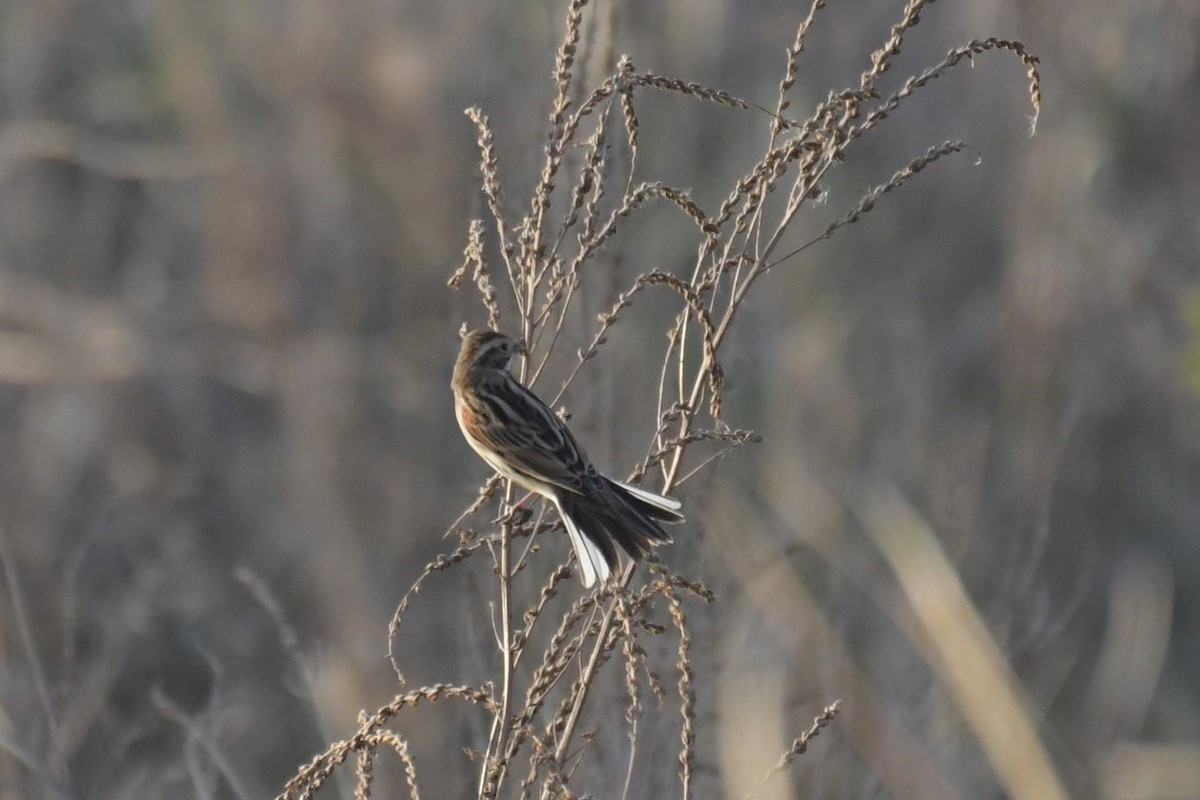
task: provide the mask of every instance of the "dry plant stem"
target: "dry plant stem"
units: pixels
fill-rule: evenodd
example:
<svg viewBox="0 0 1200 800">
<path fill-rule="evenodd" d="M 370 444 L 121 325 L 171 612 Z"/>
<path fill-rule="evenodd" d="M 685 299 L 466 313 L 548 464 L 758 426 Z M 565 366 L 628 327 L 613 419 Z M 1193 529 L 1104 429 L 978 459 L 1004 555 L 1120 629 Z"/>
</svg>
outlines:
<svg viewBox="0 0 1200 800">
<path fill-rule="evenodd" d="M 690 411 L 681 415 L 678 439 L 685 440 L 690 431 L 693 415 L 690 410 L 695 409 L 705 387 L 704 379 L 715 366 L 715 354 L 731 324 L 735 314 L 753 283 L 762 272 L 764 265 L 781 238 L 800 205 L 799 200 L 790 203 L 769 242 L 752 260 L 750 270 L 740 284 L 735 283 L 740 273 L 740 261 L 727 307 L 720 323 L 714 330 L 711 321 L 705 324 L 705 352 L 691 389 L 682 405 Z M 690 301 L 675 330 L 680 348 L 678 382 L 679 398 L 685 397 L 684 348 L 685 334 L 689 315 L 695 313 L 695 305 Z M 680 469 L 685 448 L 679 446 L 666 473 L 667 490 L 674 485 Z M 804 192 L 798 193 L 801 201 L 835 161 L 831 157 L 826 159 L 821 169 L 806 182 L 807 186 Z M 700 275 L 700 264 L 698 261 L 693 281 Z M 761 204 L 756 214 L 761 213 Z"/>
<path fill-rule="evenodd" d="M 46 675 L 33 636 L 28 614 L 16 569 L 8 549 L 7 532 L 0 526 L 0 569 L 3 573 L 21 643 L 29 662 L 31 675 L 46 727 L 53 749 L 49 769 L 43 776 L 45 782 L 52 786 L 56 785 L 56 777 L 67 779 L 66 755 Z"/>
<path fill-rule="evenodd" d="M 762 274 L 764 266 L 779 243 L 804 200 L 821 180 L 837 158 L 836 153 L 829 153 L 824 159 L 820 168 L 810 177 L 803 181 L 804 191 L 793 192 L 796 199 L 789 203 L 781 220 L 765 246 L 754 257 L 749 270 L 741 284 L 734 287 L 725 313 L 713 336 L 713 350 L 722 341 L 737 311 L 755 280 Z M 698 376 L 697 385 L 693 389 L 691 406 L 695 404 L 700 384 Z"/>
<path fill-rule="evenodd" d="M 895 173 L 887 183 L 875 186 L 860 200 L 859 204 L 844 217 L 829 224 L 821 234 L 790 251 L 764 266 L 762 272 L 766 273 L 814 245 L 831 237 L 837 229 L 856 222 L 863 215 L 872 211 L 880 197 L 902 187 L 915 175 L 931 163 L 943 157 L 971 148 L 963 142 L 954 142 L 948 141 L 932 147 L 922 156 L 917 158 Z"/>
<path fill-rule="evenodd" d="M 521 658 L 526 651 L 525 646 L 532 634 L 533 628 L 536 623 L 541 617 L 542 613 L 550 599 L 555 596 L 557 586 L 571 575 L 570 561 L 561 565 L 552 572 L 548 581 L 541 591 L 537 605 L 525 614 L 525 626 L 522 631 L 518 633 L 514 643 L 514 667 L 519 664 Z"/>
<path fill-rule="evenodd" d="M 675 592 L 668 589 L 664 592 L 668 598 L 670 616 L 679 634 L 678 657 L 677 667 L 679 671 L 678 689 L 680 700 L 680 713 L 682 720 L 680 731 L 681 750 L 679 756 L 683 800 L 688 800 L 691 796 L 691 780 L 694 766 L 695 724 L 695 706 L 694 677 L 689 656 L 691 639 L 686 627 L 686 616 Z"/>
<path fill-rule="evenodd" d="M 421 800 L 417 783 L 415 764 L 410 754 L 407 742 L 390 730 L 381 730 L 368 737 L 368 746 L 359 752 L 358 763 L 358 779 L 355 791 L 355 800 L 368 800 L 371 796 L 371 785 L 373 778 L 373 769 L 379 746 L 384 745 L 390 746 L 404 765 L 405 777 L 412 800 Z M 364 720 L 360 716 L 360 725 Z"/>
<path fill-rule="evenodd" d="M 536 544 L 536 536 L 530 536 L 528 541 L 520 556 L 517 560 L 514 569 L 514 574 L 524 568 L 527 561 L 528 557 L 533 550 Z M 541 530 L 543 526 L 545 515 L 550 504 L 544 501 L 540 505 L 538 515 L 534 521 L 533 530 Z M 517 653 L 519 656 L 519 647 Z"/>
<path fill-rule="evenodd" d="M 500 475 L 494 474 L 486 480 L 479 490 L 477 499 L 460 514 L 443 535 L 443 539 L 454 533 L 466 518 L 478 512 L 492 497 L 502 479 Z"/>
<path fill-rule="evenodd" d="M 586 666 L 574 683 L 563 707 L 547 729 L 558 731 L 558 742 L 554 755 L 554 762 L 562 766 L 566 762 L 572 737 L 588 692 L 594 681 L 595 674 L 616 641 L 612 623 L 621 598 L 625 597 L 631 616 L 651 597 L 661 592 L 670 594 L 670 587 L 683 588 L 710 603 L 714 598 L 711 593 L 702 586 L 672 577 L 666 577 L 630 595 L 625 589 L 636 568 L 636 563 L 630 563 L 623 577 L 622 586 L 610 585 L 583 600 L 588 603 L 598 603 L 606 594 L 612 594 L 614 602 L 609 604 L 604 619 L 587 630 L 587 635 L 595 637 L 595 646 Z M 580 637 L 564 662 L 572 658 L 582 644 Z M 691 683 L 690 671 L 686 677 L 681 673 L 681 687 L 688 687 Z M 681 661 L 687 668 L 686 649 L 682 649 Z M 692 716 L 685 709 L 687 720 Z M 526 786 L 533 780 L 532 776 L 526 782 Z M 651 628 L 656 634 L 661 629 Z M 656 687 L 656 694 L 662 690 Z"/>
<path fill-rule="evenodd" d="M 609 637 L 622 597 L 625 596 L 638 564 L 631 561 L 626 567 L 615 587 L 611 589 L 613 596 L 599 625 L 591 655 L 578 680 L 579 688 L 572 700 L 568 717 L 561 730 L 555 752 L 555 757 L 559 764 L 563 763 L 598 668 L 610 646 Z M 690 708 L 695 699 L 690 694 L 691 676 L 687 653 L 691 639 L 681 632 L 680 657 L 679 665 L 681 670 L 680 687 L 681 695 L 687 690 L 689 697 L 684 699 L 682 712 L 686 723 L 692 718 Z M 681 754 L 681 765 L 686 766 L 685 793 L 691 770 L 691 744 L 695 741 L 690 725 L 686 724 L 683 734 L 684 750 Z M 673 619 L 680 630 L 686 621 L 677 599 L 669 589 L 672 584 L 668 583 L 663 587 L 671 604 Z M 712 599 L 705 589 L 699 593 L 706 599 Z"/>
<path fill-rule="evenodd" d="M 670 368 L 672 353 L 676 350 L 678 337 L 677 328 L 671 328 L 669 332 L 668 347 L 663 359 L 663 365 L 660 371 L 657 398 L 657 413 L 660 423 L 654 437 L 654 446 L 661 449 L 664 437 L 668 428 L 675 417 L 682 413 L 682 409 L 678 403 L 673 403 L 668 410 L 666 406 L 666 396 L 667 374 Z"/>
<path fill-rule="evenodd" d="M 732 450 L 744 443 L 751 440 L 747 439 L 726 446 L 706 458 L 686 473 L 677 479 L 676 484 L 678 486 L 687 482 L 693 477 L 707 468 L 713 463 L 721 459 Z"/>
<path fill-rule="evenodd" d="M 813 0 L 808 14 L 798 27 L 792 44 L 788 49 L 784 77 L 780 83 L 778 100 L 775 113 L 776 119 L 772 124 L 769 148 L 773 147 L 776 137 L 783 129 L 780 118 L 790 106 L 790 101 L 786 99 L 786 95 L 794 84 L 796 75 L 798 71 L 798 57 L 804 46 L 806 35 L 814 22 L 817 12 L 825 7 L 827 0 Z"/>
<path fill-rule="evenodd" d="M 738 272 L 734 277 L 734 286 L 724 314 L 714 332 L 706 336 L 706 351 L 685 405 L 694 409 L 704 389 L 703 380 L 715 363 L 714 356 L 752 284 L 775 264 L 770 263 L 770 257 L 802 204 L 841 155 L 841 151 L 855 137 L 848 137 L 844 142 L 822 155 L 822 160 L 815 173 L 807 176 L 802 172 L 784 213 L 773 234 L 752 260 L 748 274 L 737 284 Z M 873 191 L 845 218 L 831 225 L 819 239 L 832 234 L 834 229 L 857 221 L 860 215 L 871 210 L 877 198 L 901 185 L 931 162 L 965 147 L 960 143 L 942 143 L 895 174 L 889 182 Z M 1035 110 L 1039 109 L 1040 94 L 1036 69 L 1037 60 L 1027 55 L 1019 43 L 991 40 L 987 42 L 973 42 L 961 50 L 972 52 L 997 46 L 1012 50 L 1031 66 L 1031 98 Z M 667 471 L 667 485 L 671 486 L 678 473 L 684 450 L 681 446 Z M 954 51 L 939 67 L 925 73 L 932 75 L 925 82 L 958 62 L 963 57 Z M 686 413 L 680 423 L 680 438 L 686 437 L 690 430 L 692 416 Z M 680 396 L 683 396 L 683 360 L 680 356 Z M 677 328 L 680 340 L 686 323 L 686 314 Z M 925 83 L 921 82 L 908 89 L 907 94 Z M 688 314 L 694 312 L 694 306 L 689 302 Z M 890 108 L 896 105 L 889 99 Z"/>
<path fill-rule="evenodd" d="M 513 247 L 505 221 L 501 200 L 501 185 L 498 178 L 498 161 L 495 150 L 493 136 L 488 118 L 479 108 L 471 107 L 465 112 L 479 130 L 478 145 L 481 152 L 481 167 L 484 191 L 492 217 L 497 227 L 497 236 L 500 241 L 502 254 L 511 286 L 519 307 L 521 302 L 521 294 L 518 288 L 517 268 L 513 260 Z"/>
<path fill-rule="evenodd" d="M 532 789 L 536 783 L 541 767 L 546 767 L 547 776 L 543 794 L 552 790 L 557 798 L 574 797 L 566 786 L 566 778 L 557 767 L 546 743 L 536 732 L 531 730 L 528 734 L 529 739 L 533 744 L 535 752 L 530 762 L 530 770 L 521 785 L 520 800 L 528 800 L 531 796 Z"/>
<path fill-rule="evenodd" d="M 440 555 L 426 565 L 421 573 L 401 599 L 389 623 L 388 634 L 388 655 L 401 686 L 406 682 L 398 663 L 395 648 L 401 622 L 413 599 L 419 592 L 425 580 L 435 573 L 443 571 L 465 560 L 479 550 L 491 547 L 496 539 L 481 537 L 476 537 L 470 539 L 450 554 Z M 514 535 L 534 535 L 537 531 L 523 529 L 514 531 Z"/>
<path fill-rule="evenodd" d="M 501 537 L 501 553 L 500 574 L 501 592 L 503 689 L 501 710 L 502 730 L 507 729 L 508 713 L 508 698 L 511 693 L 513 661 L 512 657 L 511 606 L 511 569 L 512 527 L 511 522 L 507 522 L 502 526 Z M 505 503 L 511 502 L 512 486 L 510 482 L 506 492 Z M 505 735 L 502 731 L 496 750 L 502 751 Z"/>
<path fill-rule="evenodd" d="M 812 726 L 804 733 L 794 740 L 788 751 L 783 754 L 778 762 L 742 800 L 749 800 L 755 794 L 774 776 L 786 770 L 796 757 L 806 752 L 810 743 L 819 734 L 820 730 L 832 722 L 840 709 L 841 700 L 838 700 L 823 709 L 822 713 L 814 719 Z"/>
<path fill-rule="evenodd" d="M 495 708 L 492 692 L 474 687 L 453 685 L 443 683 L 417 689 L 395 697 L 389 704 L 379 709 L 360 724 L 358 732 L 350 738 L 333 744 L 325 751 L 300 768 L 299 772 L 285 787 L 275 800 L 310 800 L 335 770 L 351 756 L 367 748 L 376 746 L 379 736 L 385 725 L 406 707 L 418 705 L 421 701 L 436 702 L 444 698 L 463 699 L 494 712 Z"/>
<path fill-rule="evenodd" d="M 374 765 L 377 755 L 377 749 L 372 747 L 359 752 L 357 760 L 357 779 L 354 792 L 354 800 L 369 800 L 373 777 Z M 360 713 L 360 725 L 363 717 Z"/>
<path fill-rule="evenodd" d="M 555 758 L 561 764 L 565 757 L 590 689 L 593 683 L 593 678 L 601 662 L 608 634 L 616 615 L 619 600 L 614 596 L 607 606 L 590 656 L 579 679 L 580 689 L 574 698 L 568 718 L 561 732 L 555 750 Z M 626 567 L 618 583 L 618 592 L 626 592 L 638 565 L 631 561 Z"/>
<path fill-rule="evenodd" d="M 592 136 L 587 140 L 584 167 L 573 191 L 570 205 L 555 241 L 536 280 L 539 283 L 546 272 L 555 261 L 568 234 L 578 221 L 578 212 L 586 207 L 584 230 L 581 236 L 588 239 L 595 222 L 596 202 L 599 196 L 595 192 L 602 192 L 607 164 L 607 142 L 605 131 L 611 108 L 611 99 L 598 115 Z M 554 291 L 550 290 L 550 301 L 554 296 Z"/>
<path fill-rule="evenodd" d="M 478 130 L 483 186 L 520 316 L 520 335 L 531 353 L 520 369 L 525 385 L 535 385 L 551 359 L 576 300 L 582 273 L 630 217 L 654 199 L 665 199 L 693 221 L 701 235 L 690 279 L 665 271 L 644 272 L 613 304 L 551 401 L 553 407 L 601 347 L 621 311 L 645 286 L 666 286 L 680 297 L 684 306 L 669 327 L 657 398 L 658 427 L 648 454 L 634 472 L 636 478 L 655 465 L 663 471 L 662 491 L 668 493 L 733 447 L 755 438 L 750 432 L 732 430 L 722 421 L 720 349 L 751 289 L 762 275 L 789 256 L 771 261 L 801 207 L 816 197 L 821 183 L 852 142 L 887 118 L 909 95 L 975 54 L 995 49 L 1013 52 L 1027 65 L 1035 114 L 1041 105 L 1037 62 L 1019 43 L 1000 39 L 974 40 L 910 80 L 882 101 L 875 87 L 930 0 L 909 0 L 886 41 L 873 53 L 857 87 L 830 93 L 805 122 L 784 118 L 806 35 L 827 0 L 812 0 L 788 50 L 765 155 L 735 186 L 712 218 L 684 192 L 653 180 L 634 183 L 640 125 L 633 96 L 643 87 L 691 96 L 703 101 L 740 109 L 759 108 L 719 90 L 636 70 L 630 58 L 621 58 L 615 73 L 589 94 L 581 92 L 574 75 L 586 0 L 569 0 L 565 34 L 555 62 L 555 90 L 543 161 L 526 215 L 513 227 L 504 221 L 495 147 L 487 118 L 476 109 L 467 110 Z M 460 562 L 484 546 L 493 552 L 499 581 L 500 621 L 495 625 L 503 675 L 498 696 L 489 691 L 492 726 L 478 787 L 480 797 L 498 795 L 518 753 L 527 743 L 533 751 L 519 794 L 527 798 L 538 783 L 544 796 L 571 796 L 566 784 L 587 745 L 575 741 L 584 708 L 602 665 L 616 653 L 624 653 L 630 747 L 624 790 L 627 794 L 638 747 L 639 665 L 646 662 L 636 634 L 654 628 L 634 614 L 651 596 L 664 595 L 679 639 L 680 779 L 685 799 L 693 792 L 695 696 L 687 621 L 676 589 L 707 596 L 703 589 L 666 573 L 635 591 L 630 591 L 637 564 L 627 564 L 616 580 L 571 604 L 533 671 L 523 700 L 514 697 L 515 671 L 556 586 L 570 574 L 572 561 L 556 569 L 520 622 L 514 620 L 514 583 L 535 543 L 531 541 L 514 559 L 512 537 L 542 530 L 541 516 L 531 527 L 502 512 L 499 536 L 477 539 L 429 565 L 402 600 L 393 619 L 389 652 L 403 612 L 426 576 Z M 854 209 L 828 227 L 821 238 L 869 213 L 882 195 L 895 190 L 934 160 L 962 149 L 961 143 L 947 142 L 929 150 L 865 196 Z M 470 268 L 492 325 L 499 323 L 497 300 L 483 260 L 482 224 L 472 224 L 456 285 Z M 557 232 L 549 220 L 553 194 L 568 164 L 572 175 Z M 685 473 L 682 462 L 690 444 L 717 441 L 721 449 Z M 606 134 L 615 104 L 619 104 L 625 141 L 610 144 Z M 823 720 L 795 743 L 781 770 L 837 712 L 832 705 Z M 564 697 L 543 715 L 552 689 L 574 674 Z M 493 478 L 467 514 L 482 508 L 496 483 Z M 623 194 L 613 202 L 605 195 L 613 180 L 623 182 Z M 623 144 L 629 151 L 628 172 L 611 149 Z M 660 681 L 647 664 L 651 688 L 661 694 Z M 781 203 L 767 202 L 772 191 L 787 188 Z M 583 144 L 581 162 L 566 154 Z M 362 742 L 380 744 L 377 729 Z M 509 486 L 500 507 L 507 508 L 512 498 Z M 705 400 L 712 425 L 700 417 Z M 594 128 L 583 134 L 585 117 Z"/>
<path fill-rule="evenodd" d="M 617 606 L 622 629 L 623 648 L 626 661 L 625 682 L 629 703 L 626 709 L 625 718 L 630 727 L 628 734 L 630 748 L 622 794 L 622 800 L 628 797 L 637 750 L 640 701 L 640 685 L 637 679 L 638 655 L 638 648 L 629 610 L 622 601 Z"/>
<path fill-rule="evenodd" d="M 694 298 L 685 293 L 687 308 L 677 329 L 680 348 L 680 395 L 684 396 L 683 335 L 690 313 L 704 321 L 705 346 L 701 364 L 682 405 L 687 411 L 681 415 L 679 439 L 686 443 L 693 423 L 695 408 L 706 387 L 705 379 L 716 367 L 716 350 L 722 342 L 750 288 L 770 264 L 770 258 L 798 210 L 832 165 L 838 161 L 850 137 L 843 137 L 825 146 L 822 156 L 814 168 L 802 170 L 782 218 L 765 244 L 757 245 L 746 276 L 740 276 L 741 260 L 724 314 L 716 328 L 698 313 Z M 556 758 L 562 763 L 577 725 L 593 677 L 600 663 L 605 643 L 614 618 L 616 605 L 613 600 L 601 622 L 595 646 L 580 678 L 580 690 L 576 695 L 556 748 Z M 956 143 L 948 143 L 939 151 L 931 150 L 924 160 L 919 159 L 909 166 L 907 173 L 874 192 L 846 219 L 834 224 L 848 224 L 856 220 L 858 215 L 869 211 L 880 194 L 896 187 L 930 161 L 959 149 Z M 899 34 L 915 22 L 916 13 L 924 3 L 914 2 L 906 10 L 906 22 L 893 31 L 893 38 L 875 58 L 873 71 L 864 75 L 864 82 L 873 81 L 873 75 L 886 69 L 886 62 L 898 47 Z M 685 448 L 682 444 L 676 448 L 664 482 L 664 492 L 677 484 Z M 618 583 L 622 589 L 628 589 L 635 567 L 631 563 Z M 614 228 L 616 220 L 623 215 L 619 213 L 611 217 L 598 239 Z M 689 790 L 688 760 L 684 760 L 682 777 L 686 794 Z M 761 230 L 761 204 L 755 212 L 752 230 Z M 683 760 L 690 749 L 685 735 Z M 840 123 L 844 126 L 849 115 L 844 115 Z M 636 205 L 627 199 L 625 207 Z"/>
<path fill-rule="evenodd" d="M 501 774 L 490 765 L 505 751 L 509 732 L 510 697 L 512 693 L 514 661 L 511 612 L 511 559 L 512 523 L 510 517 L 501 526 L 498 569 L 500 593 L 501 617 L 500 647 L 502 672 L 502 683 L 499 707 L 496 712 L 484 761 L 485 767 L 481 774 L 479 792 L 482 796 L 493 796 L 498 791 Z M 506 481 L 503 509 L 511 507 L 513 488 L 511 481 Z"/>
<path fill-rule="evenodd" d="M 546 696 L 565 674 L 566 670 L 583 646 L 587 637 L 594 634 L 593 618 L 600 594 L 591 594 L 579 598 L 564 616 L 559 628 L 544 651 L 543 662 L 534 672 L 521 713 L 511 725 L 511 734 L 507 749 L 503 751 L 492 769 L 492 776 L 485 784 L 488 791 L 483 796 L 490 796 L 497 791 L 507 772 L 508 766 L 529 734 L 531 721 L 543 706 Z M 568 576 L 569 570 L 564 566 L 557 570 L 548 589 L 552 591 L 554 584 Z M 568 636 L 585 613 L 593 615 L 575 637 Z"/>
<path fill-rule="evenodd" d="M 150 695 L 152 703 L 157 711 L 165 718 L 177 724 L 185 730 L 189 738 L 202 748 L 219 772 L 234 795 L 239 800 L 250 800 L 251 795 L 243 785 L 232 765 L 212 735 L 202 729 L 198 723 L 175 703 L 159 688 L 155 686 Z"/>
<path fill-rule="evenodd" d="M 514 734 L 510 741 L 509 749 L 501 761 L 501 768 L 505 769 L 525 739 L 531 736 L 537 745 L 537 740 L 530 727 L 530 723 L 543 706 L 547 695 L 566 673 L 567 668 L 581 649 L 587 636 L 593 633 L 597 594 L 580 597 L 565 615 L 544 653 L 542 663 L 534 672 L 521 714 L 513 725 Z M 568 636 L 582 617 L 587 613 L 590 617 L 581 631 L 573 637 Z M 532 786 L 538 763 L 532 763 L 531 774 L 521 786 L 525 787 Z"/>
<path fill-rule="evenodd" d="M 564 380 L 551 402 L 552 406 L 557 404 L 578 375 L 585 363 L 595 356 L 599 348 L 606 340 L 605 335 L 610 327 L 616 322 L 620 310 L 629 305 L 630 299 L 641 287 L 640 283 L 619 296 L 617 301 L 608 313 L 600 315 L 600 327 L 586 349 L 580 351 L 575 365 L 572 370 Z"/>
</svg>

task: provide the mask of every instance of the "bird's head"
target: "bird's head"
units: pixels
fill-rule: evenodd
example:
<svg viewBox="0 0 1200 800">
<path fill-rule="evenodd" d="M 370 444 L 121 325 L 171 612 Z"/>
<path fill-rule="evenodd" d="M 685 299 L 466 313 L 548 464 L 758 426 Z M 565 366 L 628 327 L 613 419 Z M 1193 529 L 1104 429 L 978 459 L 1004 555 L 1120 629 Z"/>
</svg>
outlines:
<svg viewBox="0 0 1200 800">
<path fill-rule="evenodd" d="M 495 331 L 483 329 L 469 332 L 463 339 L 458 360 L 459 365 L 469 368 L 495 369 L 502 370 L 507 368 L 512 358 L 516 355 L 526 353 L 526 347 L 505 335 Z"/>
</svg>

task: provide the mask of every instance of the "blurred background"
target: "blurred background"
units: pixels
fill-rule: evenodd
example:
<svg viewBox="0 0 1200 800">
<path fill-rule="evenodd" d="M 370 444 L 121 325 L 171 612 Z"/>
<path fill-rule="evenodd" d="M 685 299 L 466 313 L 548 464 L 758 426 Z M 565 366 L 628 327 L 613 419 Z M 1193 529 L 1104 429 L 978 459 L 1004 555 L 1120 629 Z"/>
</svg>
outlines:
<svg viewBox="0 0 1200 800">
<path fill-rule="evenodd" d="M 493 118 L 511 217 L 526 209 L 540 156 L 565 8 L 545 0 L 177 3 L 167 0 L 9 1 L 0 14 L 0 534 L 5 571 L 0 622 L 0 797 L 273 797 L 300 765 L 401 689 L 385 658 L 390 614 L 425 563 L 454 544 L 440 538 L 488 474 L 454 428 L 448 384 L 460 324 L 486 321 L 473 289 L 448 290 L 470 219 L 482 216 L 475 131 L 461 110 L 477 103 Z M 680 488 L 691 520 L 663 556 L 672 568 L 714 587 L 718 604 L 690 607 L 700 662 L 702 797 L 743 797 L 825 704 L 842 697 L 843 716 L 756 797 L 1003 797 L 1014 791 L 978 711 L 997 684 L 941 647 L 929 611 L 966 605 L 1015 676 L 1013 695 L 1071 797 L 1200 798 L 1200 106 L 1200 4 L 1163 0 L 980 1 L 928 7 L 883 84 L 892 89 L 970 38 L 1015 37 L 1042 58 L 1044 108 L 1032 139 L 1025 69 L 1007 54 L 985 54 L 922 91 L 849 152 L 824 205 L 804 213 L 791 237 L 800 245 L 931 144 L 961 137 L 977 150 L 936 163 L 858 222 L 760 282 L 726 349 L 726 421 L 764 435 Z M 777 0 L 599 2 L 585 78 L 596 84 L 624 52 L 641 68 L 706 84 L 773 108 L 787 47 L 807 6 Z M 710 214 L 767 145 L 762 116 L 644 92 L 639 177 L 685 187 Z M 565 402 L 597 463 L 617 473 L 634 464 L 656 423 L 635 375 L 652 375 L 673 305 L 642 303 Z M 492 662 L 486 567 L 481 561 L 431 581 L 410 613 L 398 652 L 412 685 L 483 678 Z M 825 9 L 809 36 L 792 102 L 796 116 L 857 78 L 902 11 L 900 2 L 876 0 Z M 602 262 L 610 284 L 592 287 L 567 335 L 584 343 L 600 310 L 641 271 L 690 267 L 697 242 L 669 208 L 635 217 Z M 405 720 L 427 796 L 465 796 L 475 768 L 461 751 L 487 737 L 479 712 L 439 706 Z M 669 784 L 675 743 L 666 741 L 659 779 Z M 906 562 L 953 565 L 922 579 Z M 565 543 L 549 540 L 545 566 L 565 557 Z"/>
</svg>

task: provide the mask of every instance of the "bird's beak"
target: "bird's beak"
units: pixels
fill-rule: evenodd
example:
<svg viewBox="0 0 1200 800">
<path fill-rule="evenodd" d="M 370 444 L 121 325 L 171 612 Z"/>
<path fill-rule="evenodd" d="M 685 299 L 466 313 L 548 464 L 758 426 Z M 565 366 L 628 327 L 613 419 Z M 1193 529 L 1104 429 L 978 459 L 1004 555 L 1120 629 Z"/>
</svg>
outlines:
<svg viewBox="0 0 1200 800">
<path fill-rule="evenodd" d="M 517 341 L 515 344 L 515 353 L 524 356 L 528 356 L 528 349 L 523 341 Z"/>
</svg>

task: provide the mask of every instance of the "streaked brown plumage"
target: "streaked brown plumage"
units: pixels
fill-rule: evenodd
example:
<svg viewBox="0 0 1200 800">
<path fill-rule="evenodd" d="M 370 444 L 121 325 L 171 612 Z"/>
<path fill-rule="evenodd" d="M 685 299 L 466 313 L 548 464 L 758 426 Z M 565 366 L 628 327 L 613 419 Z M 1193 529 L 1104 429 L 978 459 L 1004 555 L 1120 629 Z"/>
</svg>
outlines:
<svg viewBox="0 0 1200 800">
<path fill-rule="evenodd" d="M 503 334 L 488 330 L 475 330 L 465 336 L 454 369 L 452 384 L 457 419 L 468 444 L 495 470 L 520 485 L 545 497 L 556 505 L 575 549 L 585 587 L 607 579 L 618 565 L 617 544 L 635 561 L 647 554 L 654 545 L 671 541 L 659 523 L 683 522 L 679 501 L 611 480 L 598 472 L 569 430 L 536 395 L 522 385 L 507 371 L 510 360 L 525 349 Z"/>
</svg>

